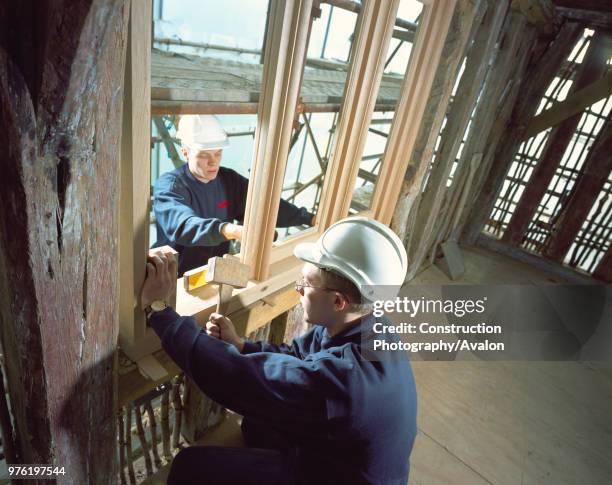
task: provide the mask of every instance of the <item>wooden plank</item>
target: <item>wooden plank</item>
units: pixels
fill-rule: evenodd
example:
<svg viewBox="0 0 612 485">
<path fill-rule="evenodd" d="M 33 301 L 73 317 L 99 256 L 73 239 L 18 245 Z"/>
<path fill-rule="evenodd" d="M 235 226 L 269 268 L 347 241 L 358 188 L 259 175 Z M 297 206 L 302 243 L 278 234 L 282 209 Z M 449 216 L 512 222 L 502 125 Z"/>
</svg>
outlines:
<svg viewBox="0 0 612 485">
<path fill-rule="evenodd" d="M 408 248 L 409 262 L 408 279 L 412 278 L 418 271 L 435 242 L 436 234 L 435 230 L 441 219 L 440 214 L 447 191 L 447 180 L 462 143 L 462 139 L 468 124 L 489 66 L 489 60 L 495 46 L 506 11 L 505 5 L 499 3 L 496 8 L 489 8 L 483 20 L 483 26 L 475 29 L 473 45 L 467 53 L 466 67 L 459 83 L 454 100 L 447 115 L 447 121 L 434 165 L 429 176 L 426 189 L 421 198 L 416 215 L 416 220 L 413 230 L 414 235 Z M 474 12 L 466 12 L 467 16 L 475 17 L 475 26 L 481 26 L 477 8 Z M 468 45 L 468 35 L 464 35 L 463 46 Z M 430 160 L 423 160 L 422 163 L 429 164 Z"/>
<path fill-rule="evenodd" d="M 456 4 L 455 0 L 440 0 L 424 6 L 421 23 L 411 55 L 400 97 L 387 141 L 384 158 L 387 162 L 382 165 L 371 207 L 375 218 L 386 224 L 390 224 L 402 187 L 402 182 L 408 168 L 427 103 Z M 417 167 L 416 171 L 423 171 L 423 167 Z M 415 183 L 411 185 L 416 188 L 420 184 Z"/>
<path fill-rule="evenodd" d="M 301 75 L 307 47 L 307 36 L 311 20 L 312 0 L 279 1 L 273 0 L 270 5 L 268 32 L 257 127 L 254 144 L 254 159 L 247 197 L 245 219 L 245 232 L 242 240 L 241 261 L 250 265 L 254 279 L 265 280 L 269 273 L 269 262 L 289 147 L 293 120 L 298 99 Z"/>
<path fill-rule="evenodd" d="M 350 205 L 354 186 L 368 133 L 368 130 L 380 84 L 392 31 L 392 26 L 397 16 L 398 0 L 370 0 L 361 6 L 351 53 L 351 64 L 345 88 L 341 111 L 334 141 L 334 148 L 330 157 L 329 170 L 325 177 L 318 218 L 320 227 L 326 228 L 347 215 Z"/>
<path fill-rule="evenodd" d="M 561 102 L 556 103 L 548 109 L 533 118 L 529 124 L 524 136 L 524 140 L 530 138 L 552 126 L 554 126 L 573 116 L 582 112 L 589 106 L 600 100 L 608 97 L 612 92 L 612 71 L 600 79 L 574 93 Z"/>
<path fill-rule="evenodd" d="M 146 324 L 143 313 L 139 306 L 139 293 L 145 274 L 146 262 L 149 246 L 148 236 L 149 226 L 148 222 L 150 198 L 150 156 L 151 122 L 149 97 L 150 89 L 151 28 L 152 8 L 151 1 L 137 0 L 131 3 L 130 32 L 126 62 L 123 120 L 123 130 L 121 142 L 121 190 L 120 194 L 119 263 L 117 267 L 120 276 L 119 285 L 119 307 L 120 343 L 126 347 L 136 344 L 145 334 Z"/>
<path fill-rule="evenodd" d="M 532 175 L 514 212 L 502 239 L 512 245 L 517 245 L 521 243 L 524 233 L 547 189 L 580 121 L 580 116 L 576 115 L 567 119 L 550 134 L 543 153 L 539 162 Z M 580 71 L 570 93 L 577 93 L 585 86 L 594 82 L 606 72 L 606 61 L 611 51 L 612 37 L 608 34 L 595 33 L 586 55 Z"/>
<path fill-rule="evenodd" d="M 564 60 L 569 54 L 581 32 L 581 26 L 575 24 L 565 23 L 561 27 L 555 38 L 552 42 L 542 39 L 534 40 L 530 52 L 521 54 L 528 62 L 523 70 L 515 74 L 513 86 L 516 103 L 513 107 L 511 118 L 506 126 L 496 126 L 500 130 L 490 139 L 491 147 L 485 154 L 485 159 L 491 160 L 488 170 L 483 171 L 475 187 L 477 195 L 473 200 L 472 209 L 464 226 L 463 239 L 467 245 L 474 244 L 487 220 L 511 162 L 521 142 L 526 124 L 532 118 L 543 95 Z M 533 32 L 530 33 L 526 26 L 523 37 L 529 33 L 533 37 Z M 516 90 L 520 82 L 520 95 Z"/>
<path fill-rule="evenodd" d="M 573 188 L 569 200 L 563 207 L 560 215 L 555 221 L 551 233 L 551 237 L 543 252 L 546 257 L 559 261 L 563 259 L 587 217 L 593 205 L 597 200 L 612 170 L 612 122 L 608 119 L 602 128 L 590 150 L 583 167 L 582 173 Z"/>
<path fill-rule="evenodd" d="M 187 109 L 183 106 L 198 106 L 202 109 L 211 109 L 213 105 L 222 109 L 227 105 L 245 109 L 259 101 L 263 70 L 262 65 L 243 62 L 222 60 L 203 56 L 163 52 L 154 49 L 152 55 L 151 101 L 155 113 L 167 114 L 160 108 L 166 106 L 173 109 Z M 340 104 L 347 77 L 346 69 L 349 64 L 344 64 L 344 71 L 332 71 L 320 69 L 309 69 L 304 71 L 303 78 L 300 89 L 300 96 L 307 107 L 311 105 Z M 396 75 L 384 75 L 376 96 L 377 104 L 396 105 L 403 79 Z"/>
</svg>

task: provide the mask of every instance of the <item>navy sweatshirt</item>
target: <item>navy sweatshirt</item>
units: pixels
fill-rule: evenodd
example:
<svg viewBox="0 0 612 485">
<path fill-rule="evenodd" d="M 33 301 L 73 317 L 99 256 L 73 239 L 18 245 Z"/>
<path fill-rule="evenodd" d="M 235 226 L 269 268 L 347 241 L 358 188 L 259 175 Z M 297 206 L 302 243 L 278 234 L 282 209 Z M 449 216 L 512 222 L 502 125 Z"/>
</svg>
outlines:
<svg viewBox="0 0 612 485">
<path fill-rule="evenodd" d="M 223 225 L 234 220 L 243 222 L 249 180 L 232 170 L 224 167 L 220 167 L 217 177 L 208 183 L 204 183 L 196 179 L 186 164 L 160 176 L 154 186 L 154 210 L 156 218 L 157 240 L 155 247 L 169 245 L 179 252 L 178 268 L 179 276 L 188 270 L 207 264 L 210 257 L 221 256 L 229 251 L 229 242 L 220 232 Z M 281 199 L 278 214 L 277 227 L 287 227 L 301 225 L 310 225 L 313 215 L 304 208 L 299 208 Z"/>
<path fill-rule="evenodd" d="M 291 346 L 246 342 L 242 354 L 232 345 L 207 335 L 191 317 L 181 317 L 171 307 L 152 315 L 150 323 L 162 341 L 163 348 L 181 368 L 209 397 L 235 412 L 268 425 L 276 433 L 280 432 L 294 446 L 295 466 L 299 483 L 372 484 L 407 484 L 409 459 L 416 433 L 416 391 L 410 364 L 404 352 L 380 361 L 366 361 L 363 351 L 374 336 L 371 330 L 375 319 L 371 314 L 349 330 L 331 338 L 324 327 L 318 325 L 301 337 L 294 340 Z"/>
</svg>

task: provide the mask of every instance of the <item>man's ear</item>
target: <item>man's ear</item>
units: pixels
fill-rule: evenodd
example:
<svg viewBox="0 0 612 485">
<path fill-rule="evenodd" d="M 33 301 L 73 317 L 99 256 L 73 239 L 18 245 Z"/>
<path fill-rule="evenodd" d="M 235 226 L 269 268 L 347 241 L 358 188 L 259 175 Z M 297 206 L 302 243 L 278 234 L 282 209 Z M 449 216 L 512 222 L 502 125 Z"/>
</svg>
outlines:
<svg viewBox="0 0 612 485">
<path fill-rule="evenodd" d="M 187 147 L 182 146 L 181 149 L 181 151 L 185 160 L 188 160 L 188 157 L 189 151 Z"/>
<path fill-rule="evenodd" d="M 334 292 L 334 306 L 337 312 L 338 311 L 342 311 L 346 310 L 349 304 L 347 297 L 343 294 L 339 292 Z"/>
</svg>

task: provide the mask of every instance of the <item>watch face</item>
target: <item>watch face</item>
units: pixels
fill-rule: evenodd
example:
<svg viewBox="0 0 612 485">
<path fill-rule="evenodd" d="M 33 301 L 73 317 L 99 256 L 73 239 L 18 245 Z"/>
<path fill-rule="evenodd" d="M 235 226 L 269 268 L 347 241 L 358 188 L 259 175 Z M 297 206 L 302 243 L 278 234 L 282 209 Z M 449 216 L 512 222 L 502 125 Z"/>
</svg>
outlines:
<svg viewBox="0 0 612 485">
<path fill-rule="evenodd" d="M 157 300 L 153 302 L 152 302 L 150 306 L 153 311 L 160 311 L 166 308 L 166 303 L 162 301 Z"/>
</svg>

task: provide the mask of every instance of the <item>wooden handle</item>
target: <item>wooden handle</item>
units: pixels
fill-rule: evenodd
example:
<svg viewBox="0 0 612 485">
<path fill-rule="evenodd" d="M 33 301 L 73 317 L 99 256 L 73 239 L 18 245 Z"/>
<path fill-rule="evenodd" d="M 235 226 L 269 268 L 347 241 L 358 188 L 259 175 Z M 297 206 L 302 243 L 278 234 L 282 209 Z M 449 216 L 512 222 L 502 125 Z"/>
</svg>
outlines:
<svg viewBox="0 0 612 485">
<path fill-rule="evenodd" d="M 223 284 L 219 284 L 219 297 L 217 305 L 216 313 L 222 314 L 226 316 L 233 290 L 233 288 L 231 285 Z"/>
</svg>

